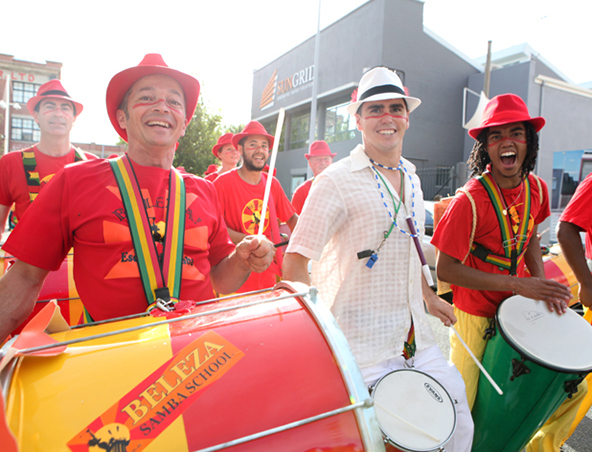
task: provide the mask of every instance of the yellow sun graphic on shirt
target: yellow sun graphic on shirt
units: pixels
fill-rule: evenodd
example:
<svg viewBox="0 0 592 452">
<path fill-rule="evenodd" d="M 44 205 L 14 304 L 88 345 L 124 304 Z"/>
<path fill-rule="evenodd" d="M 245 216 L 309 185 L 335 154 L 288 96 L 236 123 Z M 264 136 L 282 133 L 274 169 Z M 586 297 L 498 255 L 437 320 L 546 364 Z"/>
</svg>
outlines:
<svg viewBox="0 0 592 452">
<path fill-rule="evenodd" d="M 243 210 L 241 219 L 243 226 L 244 230 L 249 234 L 257 234 L 259 231 L 259 227 L 262 207 L 263 205 L 263 201 L 259 199 L 253 199 L 246 204 Z M 267 229 L 269 225 L 269 209 L 267 209 L 265 219 L 265 229 Z"/>
</svg>

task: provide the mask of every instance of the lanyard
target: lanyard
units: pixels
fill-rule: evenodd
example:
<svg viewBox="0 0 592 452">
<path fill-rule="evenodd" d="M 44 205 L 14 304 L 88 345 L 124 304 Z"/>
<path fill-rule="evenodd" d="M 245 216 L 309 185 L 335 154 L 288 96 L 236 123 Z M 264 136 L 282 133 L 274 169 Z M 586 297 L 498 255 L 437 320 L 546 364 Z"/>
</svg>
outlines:
<svg viewBox="0 0 592 452">
<path fill-rule="evenodd" d="M 110 164 L 118 184 L 126 212 L 127 217 L 140 272 L 140 276 L 146 297 L 149 305 L 161 299 L 168 302 L 171 296 L 178 299 L 180 291 L 182 271 L 186 194 L 183 180 L 177 169 L 171 168 L 169 179 L 169 188 L 166 221 L 166 228 L 162 256 L 157 253 L 156 246 L 139 185 L 130 158 L 126 155 L 116 159 L 110 159 Z"/>
</svg>

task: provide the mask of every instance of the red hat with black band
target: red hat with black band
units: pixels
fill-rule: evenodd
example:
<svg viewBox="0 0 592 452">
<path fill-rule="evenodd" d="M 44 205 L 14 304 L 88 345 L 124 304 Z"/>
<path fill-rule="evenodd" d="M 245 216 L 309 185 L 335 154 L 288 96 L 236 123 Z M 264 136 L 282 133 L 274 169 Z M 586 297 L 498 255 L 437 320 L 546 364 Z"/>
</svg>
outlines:
<svg viewBox="0 0 592 452">
<path fill-rule="evenodd" d="M 169 76 L 178 82 L 181 86 L 184 92 L 186 108 L 185 106 L 186 124 L 188 124 L 192 118 L 196 108 L 200 90 L 200 85 L 197 79 L 192 76 L 171 68 L 167 66 L 160 54 L 147 54 L 139 64 L 138 66 L 121 71 L 112 78 L 107 88 L 106 101 L 108 114 L 112 124 L 120 136 L 127 142 L 127 134 L 126 130 L 120 127 L 116 114 L 125 95 L 135 82 L 141 78 L 146 76 L 159 74 Z"/>
<path fill-rule="evenodd" d="M 27 101 L 27 108 L 30 114 L 34 116 L 35 109 L 42 100 L 46 98 L 56 98 L 70 101 L 74 105 L 75 111 L 75 116 L 79 115 L 83 109 L 83 105 L 73 100 L 62 85 L 61 81 L 57 79 L 53 79 L 40 86 L 36 95 Z"/>
</svg>

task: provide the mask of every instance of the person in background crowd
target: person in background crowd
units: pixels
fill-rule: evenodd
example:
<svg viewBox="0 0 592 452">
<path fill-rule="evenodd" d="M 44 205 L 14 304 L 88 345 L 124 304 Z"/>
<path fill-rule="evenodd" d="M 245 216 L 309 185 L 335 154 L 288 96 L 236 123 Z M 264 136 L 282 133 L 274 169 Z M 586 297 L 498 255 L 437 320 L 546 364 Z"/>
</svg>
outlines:
<svg viewBox="0 0 592 452">
<path fill-rule="evenodd" d="M 238 134 L 234 135 L 232 143 L 242 155 L 243 163 L 240 167 L 223 174 L 215 180 L 214 184 L 218 191 L 221 209 L 232 241 L 236 243 L 249 234 L 258 234 L 262 207 L 268 174 L 263 172 L 275 138 L 268 134 L 263 126 L 258 121 L 252 121 Z M 285 194 L 278 180 L 274 177 L 272 181 L 266 214 L 263 234 L 275 244 L 281 243 L 283 240 L 280 234 L 278 220 L 286 223 L 291 231 L 295 227 L 298 216 Z M 281 278 L 282 252 L 276 252 L 273 263 L 266 272 L 251 275 L 244 285 L 240 288 L 239 293 L 271 287 Z"/>
<path fill-rule="evenodd" d="M 336 153 L 332 153 L 328 144 L 323 139 L 312 143 L 309 149 L 309 153 L 305 154 L 305 156 L 311 169 L 313 174 L 313 178 L 307 180 L 295 189 L 292 198 L 292 204 L 296 210 L 297 214 L 300 215 L 305 202 L 310 190 L 315 177 L 316 177 L 332 163 Z"/>
</svg>

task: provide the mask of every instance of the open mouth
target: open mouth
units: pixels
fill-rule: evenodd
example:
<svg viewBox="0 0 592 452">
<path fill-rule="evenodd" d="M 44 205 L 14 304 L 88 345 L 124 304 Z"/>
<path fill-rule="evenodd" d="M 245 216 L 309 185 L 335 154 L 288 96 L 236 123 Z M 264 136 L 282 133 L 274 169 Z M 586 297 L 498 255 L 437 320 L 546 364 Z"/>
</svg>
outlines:
<svg viewBox="0 0 592 452">
<path fill-rule="evenodd" d="M 148 124 L 147 125 L 151 127 L 161 127 L 168 128 L 172 127 L 168 123 L 160 121 L 150 121 L 146 123 Z"/>
<path fill-rule="evenodd" d="M 379 130 L 378 133 L 382 135 L 387 135 L 387 136 L 395 134 L 395 130 L 391 129 L 387 129 L 389 130 Z"/>
<path fill-rule="evenodd" d="M 500 156 L 502 164 L 509 166 L 513 165 L 516 161 L 516 157 L 517 157 L 516 153 L 512 151 L 508 151 L 501 154 Z"/>
</svg>

